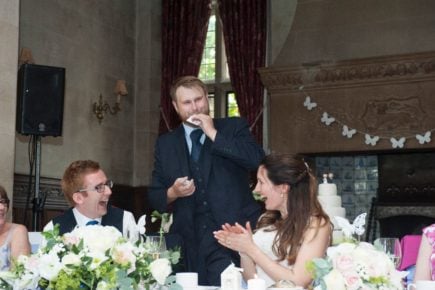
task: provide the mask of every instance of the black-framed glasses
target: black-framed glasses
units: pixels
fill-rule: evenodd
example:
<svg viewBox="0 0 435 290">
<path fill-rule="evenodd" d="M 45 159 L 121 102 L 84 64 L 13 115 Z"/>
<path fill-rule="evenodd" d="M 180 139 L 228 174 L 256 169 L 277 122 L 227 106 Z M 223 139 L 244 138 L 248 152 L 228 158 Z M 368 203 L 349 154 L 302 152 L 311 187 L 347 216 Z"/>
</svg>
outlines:
<svg viewBox="0 0 435 290">
<path fill-rule="evenodd" d="M 97 191 L 99 193 L 104 193 L 105 189 L 106 186 L 110 188 L 114 187 L 113 186 L 113 182 L 112 180 L 108 180 L 104 183 L 100 184 L 97 185 L 93 188 L 82 189 L 77 192 L 95 191 Z"/>
<path fill-rule="evenodd" d="M 9 200 L 5 199 L 0 199 L 0 204 L 2 204 L 8 206 L 9 204 Z"/>
</svg>

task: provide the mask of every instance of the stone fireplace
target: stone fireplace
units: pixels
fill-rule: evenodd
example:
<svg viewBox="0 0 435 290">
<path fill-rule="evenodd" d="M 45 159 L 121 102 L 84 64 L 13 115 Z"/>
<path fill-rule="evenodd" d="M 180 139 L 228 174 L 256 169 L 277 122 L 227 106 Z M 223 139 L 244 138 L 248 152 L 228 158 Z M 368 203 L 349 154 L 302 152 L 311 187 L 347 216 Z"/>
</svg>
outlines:
<svg viewBox="0 0 435 290">
<path fill-rule="evenodd" d="M 300 153 L 310 157 L 317 170 L 319 179 L 324 170 L 336 171 L 338 187 L 350 220 L 363 211 L 369 214 L 367 240 L 380 236 L 402 236 L 406 234 L 420 233 L 423 226 L 435 222 L 435 144 L 432 139 L 435 128 L 435 52 L 429 52 L 339 61 L 325 64 L 320 63 L 285 67 L 270 67 L 259 70 L 269 96 L 269 145 L 272 152 Z"/>
</svg>

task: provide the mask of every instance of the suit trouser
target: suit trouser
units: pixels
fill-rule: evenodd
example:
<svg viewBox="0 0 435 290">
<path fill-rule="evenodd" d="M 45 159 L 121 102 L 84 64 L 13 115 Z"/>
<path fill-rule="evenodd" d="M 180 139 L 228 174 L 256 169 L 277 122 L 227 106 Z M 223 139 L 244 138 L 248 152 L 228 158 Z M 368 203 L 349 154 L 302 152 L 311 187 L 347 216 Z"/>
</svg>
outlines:
<svg viewBox="0 0 435 290">
<path fill-rule="evenodd" d="M 199 284 L 204 285 L 221 286 L 220 275 L 224 269 L 232 263 L 238 266 L 239 264 L 239 257 L 237 253 L 222 246 L 215 240 L 213 233 L 213 229 L 202 230 L 202 237 L 199 243 L 197 262 L 198 260 L 197 267 Z"/>
</svg>

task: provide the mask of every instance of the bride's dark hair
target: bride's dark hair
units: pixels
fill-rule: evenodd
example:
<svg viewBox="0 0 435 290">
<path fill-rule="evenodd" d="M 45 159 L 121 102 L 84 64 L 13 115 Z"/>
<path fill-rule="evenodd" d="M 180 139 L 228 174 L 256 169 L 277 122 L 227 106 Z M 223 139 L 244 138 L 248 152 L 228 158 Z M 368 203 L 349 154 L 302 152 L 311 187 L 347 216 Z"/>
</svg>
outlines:
<svg viewBox="0 0 435 290">
<path fill-rule="evenodd" d="M 289 185 L 289 189 L 287 201 L 287 216 L 283 218 L 278 210 L 267 210 L 261 217 L 257 224 L 257 229 L 263 228 L 267 231 L 277 230 L 272 249 L 274 253 L 280 261 L 286 259 L 289 265 L 294 264 L 306 231 L 311 227 L 316 229 L 315 238 L 320 227 L 330 223 L 329 217 L 323 210 L 317 198 L 317 180 L 304 160 L 301 155 L 279 154 L 272 154 L 265 157 L 260 165 L 266 170 L 268 179 L 275 185 L 280 185 L 285 184 Z"/>
</svg>

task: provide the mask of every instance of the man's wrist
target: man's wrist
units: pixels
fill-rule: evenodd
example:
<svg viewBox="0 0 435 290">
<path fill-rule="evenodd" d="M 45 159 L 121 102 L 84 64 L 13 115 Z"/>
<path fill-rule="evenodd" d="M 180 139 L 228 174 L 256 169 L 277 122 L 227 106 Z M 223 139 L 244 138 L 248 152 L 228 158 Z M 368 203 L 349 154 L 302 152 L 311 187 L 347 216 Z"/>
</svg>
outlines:
<svg viewBox="0 0 435 290">
<path fill-rule="evenodd" d="M 214 131 L 210 134 L 209 138 L 214 142 L 216 138 L 217 132 L 217 131 L 215 128 Z"/>
<path fill-rule="evenodd" d="M 177 199 L 177 195 L 176 195 L 174 190 L 172 186 L 168 188 L 167 193 L 167 200 L 168 204 L 172 202 Z"/>
</svg>

